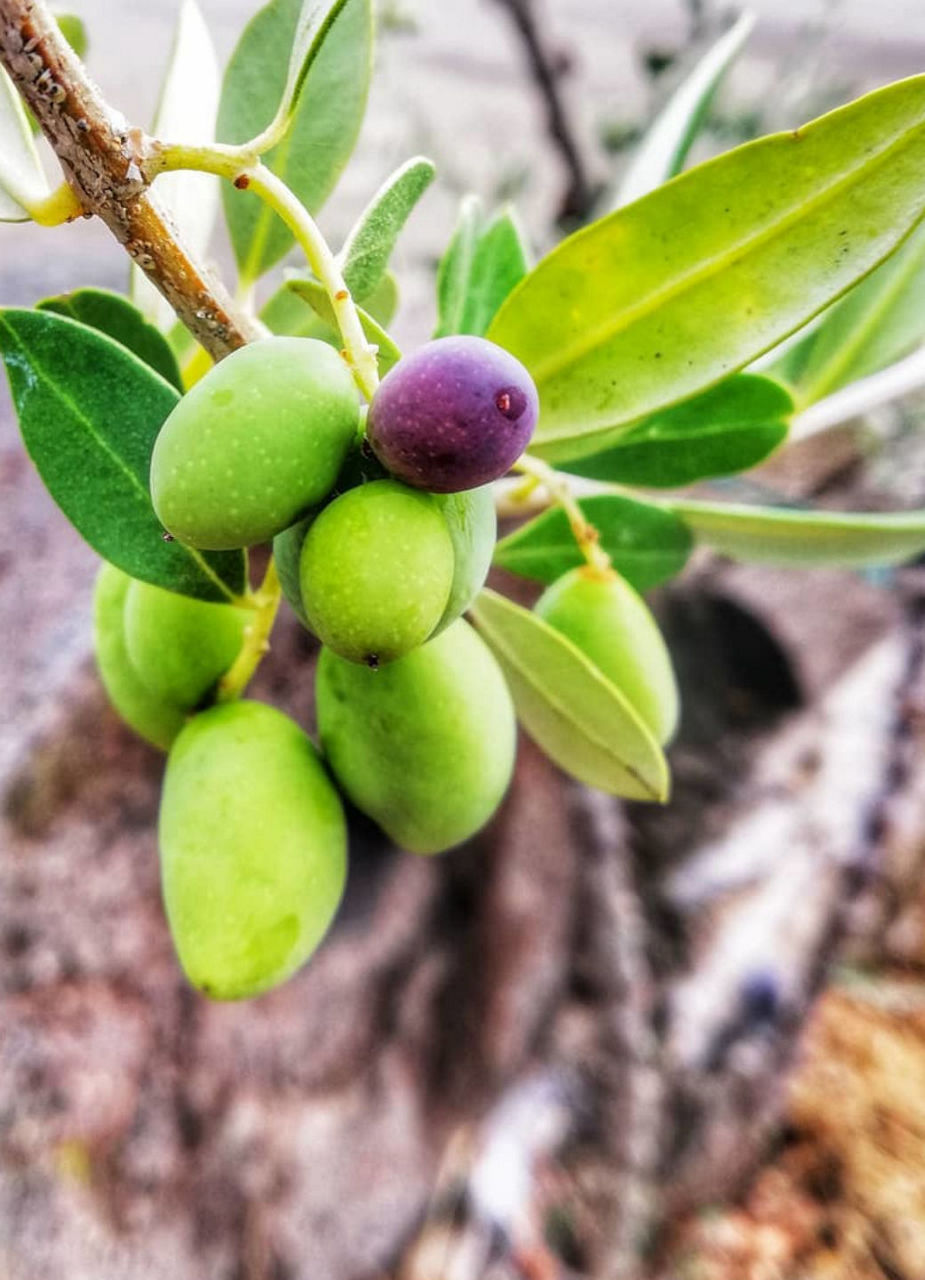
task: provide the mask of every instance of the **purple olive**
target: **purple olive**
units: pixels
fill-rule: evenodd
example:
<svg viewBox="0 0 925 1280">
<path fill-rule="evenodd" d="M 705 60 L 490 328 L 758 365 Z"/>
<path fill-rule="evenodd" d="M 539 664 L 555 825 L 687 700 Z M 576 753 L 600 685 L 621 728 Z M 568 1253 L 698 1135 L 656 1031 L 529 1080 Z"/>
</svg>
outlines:
<svg viewBox="0 0 925 1280">
<path fill-rule="evenodd" d="M 538 393 L 530 374 L 518 360 L 492 342 L 479 337 L 462 335 L 433 340 L 395 366 L 383 380 L 370 406 L 366 433 L 377 458 L 393 475 L 412 486 L 438 493 L 458 492 L 481 486 L 505 474 L 525 449 L 536 425 L 539 408 Z"/>
</svg>

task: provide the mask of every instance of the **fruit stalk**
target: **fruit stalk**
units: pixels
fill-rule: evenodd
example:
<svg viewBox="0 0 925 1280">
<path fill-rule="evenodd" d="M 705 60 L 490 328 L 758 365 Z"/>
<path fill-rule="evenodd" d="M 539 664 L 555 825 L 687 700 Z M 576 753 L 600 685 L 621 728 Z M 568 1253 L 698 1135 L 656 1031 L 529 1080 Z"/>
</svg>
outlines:
<svg viewBox="0 0 925 1280">
<path fill-rule="evenodd" d="M 586 519 L 567 479 L 546 463 L 531 455 L 525 454 L 514 464 L 514 469 L 543 487 L 551 500 L 562 509 L 568 519 L 571 530 L 581 553 L 591 568 L 605 575 L 612 571 L 611 559 L 601 545 L 598 531 Z"/>
<path fill-rule="evenodd" d="M 360 388 L 367 399 L 371 399 L 379 384 L 377 352 L 367 341 L 355 303 L 345 281 L 337 260 L 314 219 L 286 184 L 244 148 L 153 143 L 145 168 L 150 177 L 165 171 L 191 170 L 211 173 L 232 181 L 237 188 L 252 192 L 264 201 L 287 224 L 304 253 L 310 268 L 328 294 L 344 345 L 343 355 L 351 367 Z"/>
<path fill-rule="evenodd" d="M 243 646 L 235 661 L 219 682 L 216 701 L 222 703 L 235 701 L 242 695 L 270 646 L 269 641 L 281 600 L 281 587 L 274 559 L 271 557 L 260 587 L 248 597 L 246 602 L 253 610 L 253 618 L 245 630 Z"/>
</svg>

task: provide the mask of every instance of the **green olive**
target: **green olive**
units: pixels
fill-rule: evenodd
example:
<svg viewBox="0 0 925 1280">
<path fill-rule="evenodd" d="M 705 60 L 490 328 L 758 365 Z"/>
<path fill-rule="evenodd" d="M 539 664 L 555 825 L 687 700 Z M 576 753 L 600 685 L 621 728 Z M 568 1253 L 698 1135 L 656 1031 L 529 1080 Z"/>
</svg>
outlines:
<svg viewBox="0 0 925 1280">
<path fill-rule="evenodd" d="M 171 748 L 160 809 L 159 834 L 164 900 L 173 939 L 182 966 L 191 984 L 213 999 L 229 1000 L 253 996 L 281 983 L 306 961 L 324 936 L 340 903 L 346 875 L 346 830 L 341 802 L 306 734 L 284 714 L 264 704 L 243 701 L 212 708 L 191 720 Z"/>
<path fill-rule="evenodd" d="M 165 528 L 183 542 L 201 549 L 230 549 L 268 541 L 329 493 L 359 428 L 359 397 L 352 377 L 342 358 L 327 344 L 313 339 L 274 337 L 242 347 L 216 366 L 184 396 L 163 425 L 155 444 L 151 465 L 151 490 L 154 507 Z"/>
<path fill-rule="evenodd" d="M 492 817 L 510 782 L 516 749 L 516 724 L 511 699 L 499 667 L 482 640 L 461 618 L 435 639 L 377 672 L 346 661 L 325 648 L 320 655 L 316 685 L 317 711 L 322 748 L 340 785 L 356 806 L 379 823 L 394 842 L 420 855 L 442 852 L 474 835 Z"/>
<path fill-rule="evenodd" d="M 114 566 L 104 563 L 97 576 L 94 598 L 94 645 L 97 664 L 102 682 L 112 704 L 123 720 L 138 734 L 153 745 L 166 751 L 183 726 L 185 718 L 183 709 L 159 697 L 143 682 L 131 662 L 126 648 L 124 622 L 125 600 L 133 580 Z"/>
<path fill-rule="evenodd" d="M 442 618 L 449 596 L 455 569 L 453 544 L 439 506 L 432 496 L 388 479 L 356 487 L 332 501 L 313 522 L 305 539 L 300 558 L 301 599 L 310 627 L 329 648 L 350 661 L 376 666 L 390 662 L 426 641 Z"/>
<path fill-rule="evenodd" d="M 584 567 L 569 572 L 547 589 L 536 605 L 536 614 L 571 640 L 625 696 L 660 743 L 666 743 L 675 733 L 679 714 L 679 697 L 671 660 L 657 624 L 641 596 L 618 574 Z"/>
<path fill-rule="evenodd" d="M 124 609 L 125 642 L 129 658 L 142 680 L 156 696 L 190 710 L 198 706 L 222 675 L 233 663 L 241 648 L 249 615 L 246 609 L 196 600 L 138 581 L 132 581 L 128 589 Z"/>
</svg>

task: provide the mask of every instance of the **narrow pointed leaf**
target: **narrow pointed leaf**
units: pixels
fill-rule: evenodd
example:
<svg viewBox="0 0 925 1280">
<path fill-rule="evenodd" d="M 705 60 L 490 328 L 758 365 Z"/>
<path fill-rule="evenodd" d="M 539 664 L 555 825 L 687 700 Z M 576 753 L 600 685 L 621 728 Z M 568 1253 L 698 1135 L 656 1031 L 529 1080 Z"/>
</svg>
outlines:
<svg viewBox="0 0 925 1280">
<path fill-rule="evenodd" d="M 376 194 L 349 235 L 341 254 L 343 276 L 347 286 L 358 299 L 362 300 L 374 292 L 383 278 L 399 235 L 411 213 L 435 177 L 436 169 L 431 161 L 420 157 L 408 161 L 394 173 Z"/>
<path fill-rule="evenodd" d="M 570 237 L 542 261 L 510 296 L 487 335 L 522 359 L 538 383 L 543 411 L 533 446 L 544 458 L 570 459 L 601 450 L 631 424 L 710 387 L 775 345 L 865 276 L 904 240 L 925 214 L 925 75 L 893 84 L 793 132 L 760 139 L 703 164 Z"/>
<path fill-rule="evenodd" d="M 621 181 L 614 207 L 628 204 L 651 191 L 680 172 L 716 92 L 726 73 L 741 51 L 754 26 L 754 16 L 746 12 L 711 48 L 675 92 L 643 139 Z"/>
<path fill-rule="evenodd" d="M 212 38 L 196 0 L 183 0 L 175 32 L 173 45 L 152 130 L 154 136 L 172 142 L 190 144 L 207 144 L 214 141 L 220 89 L 220 71 Z M 172 172 L 160 175 L 153 188 L 157 201 L 169 212 L 186 247 L 199 258 L 207 253 L 219 205 L 219 182 L 214 176 L 195 172 Z M 166 332 L 176 320 L 173 310 L 138 267 L 132 265 L 130 295 L 147 317 Z"/>
<path fill-rule="evenodd" d="M 899 250 L 838 302 L 800 342 L 787 349 L 770 371 L 792 383 L 801 406 L 806 406 L 895 362 L 925 340 L 925 226 L 920 226 Z"/>
<path fill-rule="evenodd" d="M 439 338 L 461 332 L 475 252 L 483 221 L 481 201 L 475 196 L 466 196 L 461 204 L 457 224 L 449 246 L 439 265 L 437 279 L 437 295 L 438 321 L 434 336 Z"/>
<path fill-rule="evenodd" d="M 312 214 L 317 213 L 334 187 L 354 147 L 365 109 L 371 72 L 373 25 L 371 0 L 346 0 L 325 32 L 303 78 L 291 124 L 283 140 L 264 156 L 264 162 L 289 186 Z M 295 45 L 302 8 L 299 0 L 271 0 L 248 24 L 232 56 L 223 82 L 217 132 L 220 142 L 246 143 L 262 132 L 274 116 L 288 82 L 287 68 Z M 253 282 L 287 253 L 294 241 L 286 225 L 253 194 L 237 191 L 229 183 L 222 189 L 226 217 L 239 269 L 244 280 Z"/>
<path fill-rule="evenodd" d="M 619 573 L 639 591 L 645 591 L 681 572 L 687 562 L 693 542 L 689 529 L 678 516 L 657 506 L 616 495 L 605 494 L 580 500 L 580 506 L 589 523 L 598 531 L 602 545 Z M 494 564 L 518 575 L 548 584 L 585 562 L 562 510 L 554 507 L 498 542 L 494 555 Z"/>
<path fill-rule="evenodd" d="M 491 220 L 478 237 L 471 263 L 464 303 L 458 329 L 460 333 L 483 336 L 503 303 L 527 273 L 529 266 L 527 249 L 521 229 L 512 209 L 504 209 Z"/>
<path fill-rule="evenodd" d="M 39 309 L 68 317 L 108 335 L 127 348 L 179 390 L 183 390 L 182 378 L 176 358 L 167 340 L 159 330 L 147 322 L 141 312 L 121 295 L 103 290 L 88 288 L 47 299 L 37 304 Z"/>
<path fill-rule="evenodd" d="M 615 445 L 606 451 L 562 465 L 564 470 L 587 477 L 649 487 L 679 487 L 703 479 L 739 473 L 761 463 L 786 439 L 794 406 L 791 396 L 780 384 L 768 378 L 739 373 L 688 401 L 656 414 L 622 434 Z"/>
<path fill-rule="evenodd" d="M 498 659 L 509 685 L 519 718 L 534 741 L 562 768 L 582 783 L 625 798 L 664 802 L 669 792 L 668 767 L 660 747 L 623 695 L 573 643 L 535 615 L 490 590 L 484 590 L 471 610 L 474 622 Z"/>
<path fill-rule="evenodd" d="M 50 189 L 41 166 L 25 110 L 19 95 L 5 70 L 0 66 L 0 222 L 17 222 L 30 220 L 29 207 L 46 196 Z"/>
<path fill-rule="evenodd" d="M 311 308 L 331 335 L 332 340 L 321 334 L 310 336 L 322 336 L 336 346 L 340 347 L 335 315 L 326 291 L 317 281 L 296 277 L 289 280 L 286 287 Z M 377 347 L 380 372 L 384 375 L 401 359 L 401 352 L 388 333 L 362 308 L 358 306 L 360 321 L 368 341 Z"/>
<path fill-rule="evenodd" d="M 139 359 L 110 338 L 71 319 L 45 311 L 0 310 L 0 345 L 25 445 L 53 499 L 96 552 L 132 576 L 176 592 L 207 600 L 228 600 L 245 590 L 243 553 L 201 553 L 175 542 L 165 542 L 147 490 L 150 458 L 157 432 L 180 397 L 174 388 Z"/>
<path fill-rule="evenodd" d="M 870 514 L 791 510 L 686 500 L 671 502 L 669 509 L 686 523 L 698 541 L 734 558 L 789 567 L 824 566 L 858 568 L 900 564 L 925 552 L 925 510 L 898 513 Z"/>
</svg>

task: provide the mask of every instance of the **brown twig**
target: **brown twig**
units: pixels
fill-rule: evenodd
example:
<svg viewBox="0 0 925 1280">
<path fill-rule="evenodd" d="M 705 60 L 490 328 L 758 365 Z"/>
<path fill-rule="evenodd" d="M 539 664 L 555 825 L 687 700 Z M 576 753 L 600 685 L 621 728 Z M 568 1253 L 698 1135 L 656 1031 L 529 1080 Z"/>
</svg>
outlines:
<svg viewBox="0 0 925 1280">
<path fill-rule="evenodd" d="M 260 335 L 253 321 L 238 311 L 226 290 L 190 257 L 149 191 L 138 160 L 147 144 L 142 130 L 131 128 L 108 107 L 67 44 L 43 0 L 0 0 L 0 59 L 48 139 L 87 215 L 98 215 L 175 310 L 183 323 L 216 360 Z"/>
<path fill-rule="evenodd" d="M 548 132 L 564 163 L 568 176 L 568 184 L 559 213 L 559 221 L 586 221 L 591 212 L 595 198 L 595 191 L 561 93 L 560 84 L 562 71 L 560 61 L 546 43 L 535 11 L 534 0 L 496 0 L 507 11 L 524 44 L 531 74 L 545 106 Z"/>
</svg>

